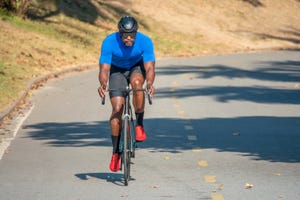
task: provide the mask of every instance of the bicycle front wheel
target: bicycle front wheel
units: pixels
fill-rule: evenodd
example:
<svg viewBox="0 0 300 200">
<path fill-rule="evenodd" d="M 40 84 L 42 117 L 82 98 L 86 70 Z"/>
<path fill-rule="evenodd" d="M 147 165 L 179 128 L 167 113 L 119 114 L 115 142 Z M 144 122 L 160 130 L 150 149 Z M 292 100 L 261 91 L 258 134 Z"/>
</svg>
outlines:
<svg viewBox="0 0 300 200">
<path fill-rule="evenodd" d="M 131 154 L 131 137 L 130 122 L 128 118 L 125 118 L 124 121 L 124 130 L 123 128 L 124 134 L 123 132 L 124 140 L 123 159 L 124 169 L 124 177 L 125 185 L 128 185 L 128 183 L 130 179 L 130 172 Z"/>
</svg>

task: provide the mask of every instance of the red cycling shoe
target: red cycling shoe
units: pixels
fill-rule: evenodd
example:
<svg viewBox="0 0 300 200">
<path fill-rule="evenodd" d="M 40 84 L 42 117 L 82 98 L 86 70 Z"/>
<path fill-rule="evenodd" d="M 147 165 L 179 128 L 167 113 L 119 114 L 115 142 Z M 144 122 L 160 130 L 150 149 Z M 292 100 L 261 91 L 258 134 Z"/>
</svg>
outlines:
<svg viewBox="0 0 300 200">
<path fill-rule="evenodd" d="M 136 140 L 137 142 L 141 142 L 145 141 L 147 137 L 143 127 L 141 126 L 136 126 L 135 129 L 136 136 Z"/>
<path fill-rule="evenodd" d="M 118 172 L 116 171 L 120 170 L 121 162 L 121 158 L 120 160 L 121 156 L 117 153 L 114 153 L 112 156 L 111 160 L 110 165 L 109 167 L 112 172 Z"/>
</svg>

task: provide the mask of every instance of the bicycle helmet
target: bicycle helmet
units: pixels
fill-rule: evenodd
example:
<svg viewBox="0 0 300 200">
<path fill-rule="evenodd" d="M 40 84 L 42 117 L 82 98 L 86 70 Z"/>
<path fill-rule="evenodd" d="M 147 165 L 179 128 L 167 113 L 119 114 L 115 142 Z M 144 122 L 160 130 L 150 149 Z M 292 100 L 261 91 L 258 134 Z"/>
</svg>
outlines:
<svg viewBox="0 0 300 200">
<path fill-rule="evenodd" d="M 125 16 L 121 18 L 118 24 L 118 28 L 120 33 L 133 33 L 137 32 L 138 28 L 138 24 L 134 17 L 130 16 Z"/>
</svg>

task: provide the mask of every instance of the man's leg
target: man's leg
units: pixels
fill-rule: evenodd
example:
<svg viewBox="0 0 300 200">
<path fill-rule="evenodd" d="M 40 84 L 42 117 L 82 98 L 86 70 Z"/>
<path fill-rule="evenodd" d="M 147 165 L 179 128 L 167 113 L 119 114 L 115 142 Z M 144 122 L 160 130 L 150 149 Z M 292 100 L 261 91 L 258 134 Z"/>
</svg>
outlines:
<svg viewBox="0 0 300 200">
<path fill-rule="evenodd" d="M 111 98 L 112 112 L 110 119 L 110 124 L 111 132 L 113 147 L 113 153 L 118 153 L 118 148 L 119 138 L 121 130 L 122 124 L 122 115 L 124 102 L 124 98 L 119 96 L 117 96 Z M 118 138 L 117 142 L 113 140 L 116 138 Z"/>
<path fill-rule="evenodd" d="M 146 135 L 143 126 L 144 111 L 145 101 L 144 92 L 142 91 L 135 91 L 133 94 L 133 105 L 135 110 L 136 118 L 136 140 L 139 141 L 143 141 L 146 139 Z M 143 86 L 144 80 L 144 76 L 140 73 L 133 73 L 130 78 L 130 82 L 133 89 L 141 89 Z"/>
<path fill-rule="evenodd" d="M 112 112 L 110 119 L 111 136 L 113 149 L 111 161 L 109 166 L 111 171 L 115 172 L 119 170 L 120 168 L 121 163 L 120 162 L 119 147 L 120 137 L 120 133 L 122 125 L 122 113 L 124 102 L 124 98 L 122 97 L 116 96 L 118 97 L 113 97 L 111 98 Z"/>
<path fill-rule="evenodd" d="M 144 112 L 145 100 L 144 96 L 144 92 L 142 91 L 135 91 L 133 94 L 133 105 L 136 113 L 140 113 Z M 140 89 L 143 87 L 144 79 L 143 75 L 139 73 L 133 73 L 130 78 L 130 82 L 133 89 Z"/>
<path fill-rule="evenodd" d="M 124 103 L 124 98 L 122 92 L 115 89 L 121 89 L 122 87 L 126 87 L 127 83 L 127 81 L 123 74 L 118 72 L 119 71 L 114 71 L 114 72 L 110 74 L 109 83 L 109 88 L 113 91 L 110 91 L 110 99 L 112 107 L 112 111 L 110 119 L 111 137 L 112 141 L 113 151 L 112 158 L 110 164 L 110 169 L 114 172 L 119 170 L 120 168 L 120 159 L 119 150 L 120 134 L 122 126 L 122 115 Z"/>
</svg>

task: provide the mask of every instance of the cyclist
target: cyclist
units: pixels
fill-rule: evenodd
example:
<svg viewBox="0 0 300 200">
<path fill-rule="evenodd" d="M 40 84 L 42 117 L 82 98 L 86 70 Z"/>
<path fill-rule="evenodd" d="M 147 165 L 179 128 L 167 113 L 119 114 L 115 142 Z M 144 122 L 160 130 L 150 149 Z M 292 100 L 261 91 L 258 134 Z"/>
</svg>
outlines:
<svg viewBox="0 0 300 200">
<path fill-rule="evenodd" d="M 110 119 L 111 135 L 113 150 L 111 161 L 109 166 L 111 171 L 115 172 L 120 169 L 120 158 L 119 151 L 120 133 L 122 126 L 122 112 L 125 100 L 121 90 L 126 88 L 130 82 L 133 89 L 141 89 L 143 86 L 146 79 L 147 92 L 153 97 L 155 89 L 153 85 L 155 77 L 155 62 L 154 47 L 151 39 L 146 35 L 138 31 L 138 24 L 134 17 L 130 16 L 123 16 L 118 23 L 118 32 L 115 32 L 109 35 L 102 41 L 101 52 L 99 60 L 99 80 L 100 84 L 98 91 L 101 98 L 103 98 L 110 87 L 109 95 L 112 107 L 112 111 Z M 135 91 L 133 94 L 133 102 L 136 118 L 136 125 L 135 129 L 136 133 L 136 140 L 140 142 L 144 141 L 146 139 L 146 135 L 143 124 L 145 100 L 143 91 Z"/>
</svg>

